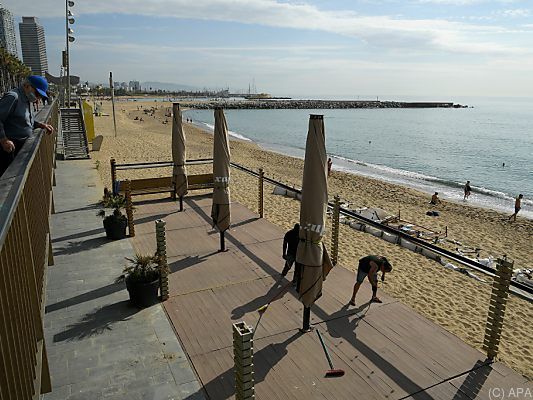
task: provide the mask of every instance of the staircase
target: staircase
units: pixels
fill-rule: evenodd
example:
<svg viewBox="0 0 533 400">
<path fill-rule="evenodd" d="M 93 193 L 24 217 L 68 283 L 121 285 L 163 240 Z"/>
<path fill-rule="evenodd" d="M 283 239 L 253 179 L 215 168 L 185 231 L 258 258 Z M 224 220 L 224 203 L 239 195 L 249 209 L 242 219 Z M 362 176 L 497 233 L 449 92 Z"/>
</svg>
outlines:
<svg viewBox="0 0 533 400">
<path fill-rule="evenodd" d="M 60 111 L 60 125 L 57 149 L 58 158 L 69 159 L 85 159 L 89 158 L 89 151 L 88 144 L 82 112 L 79 108 L 62 108 Z"/>
</svg>

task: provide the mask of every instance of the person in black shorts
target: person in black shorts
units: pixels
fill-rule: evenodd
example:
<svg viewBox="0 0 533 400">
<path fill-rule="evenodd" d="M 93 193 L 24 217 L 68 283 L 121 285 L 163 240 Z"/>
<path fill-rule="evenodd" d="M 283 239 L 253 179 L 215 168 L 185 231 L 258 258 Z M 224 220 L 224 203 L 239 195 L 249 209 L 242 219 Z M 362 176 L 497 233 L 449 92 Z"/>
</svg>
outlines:
<svg viewBox="0 0 533 400">
<path fill-rule="evenodd" d="M 515 212 L 509 218 L 509 220 L 513 219 L 513 221 L 516 221 L 516 217 L 518 213 L 521 209 L 521 201 L 523 198 L 523 194 L 519 194 L 519 195 L 515 200 Z"/>
<path fill-rule="evenodd" d="M 355 307 L 355 299 L 360 286 L 366 277 L 367 277 L 372 286 L 372 295 L 371 302 L 382 303 L 382 301 L 377 297 L 378 281 L 378 271 L 382 272 L 381 280 L 384 282 L 385 272 L 392 272 L 392 266 L 385 256 L 370 255 L 360 259 L 357 273 L 356 282 L 353 289 L 353 294 L 349 304 Z"/>
<path fill-rule="evenodd" d="M 470 185 L 470 181 L 467 181 L 464 187 L 464 200 L 467 200 L 471 193 L 471 189 L 472 190 Z"/>
<path fill-rule="evenodd" d="M 296 256 L 299 239 L 299 232 L 300 226 L 297 222 L 293 228 L 287 232 L 284 237 L 282 252 L 283 250 L 283 258 L 285 261 L 285 265 L 281 275 L 286 276 L 289 271 L 296 260 Z M 297 272 L 296 270 L 293 280 L 293 284 L 297 282 Z"/>
</svg>

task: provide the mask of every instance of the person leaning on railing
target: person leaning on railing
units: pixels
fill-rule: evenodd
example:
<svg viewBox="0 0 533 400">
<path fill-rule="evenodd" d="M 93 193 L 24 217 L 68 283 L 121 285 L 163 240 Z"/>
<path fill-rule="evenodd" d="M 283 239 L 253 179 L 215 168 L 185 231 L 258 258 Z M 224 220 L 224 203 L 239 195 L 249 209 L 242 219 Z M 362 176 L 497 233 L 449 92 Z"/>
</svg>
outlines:
<svg viewBox="0 0 533 400">
<path fill-rule="evenodd" d="M 30 76 L 18 87 L 4 94 L 0 101 L 0 176 L 3 174 L 22 147 L 25 141 L 33 134 L 33 130 L 39 128 L 46 130 L 47 133 L 52 133 L 54 129 L 51 125 L 35 121 L 33 109 L 31 105 L 40 99 L 47 99 L 48 84 L 45 78 L 38 76 Z"/>
</svg>

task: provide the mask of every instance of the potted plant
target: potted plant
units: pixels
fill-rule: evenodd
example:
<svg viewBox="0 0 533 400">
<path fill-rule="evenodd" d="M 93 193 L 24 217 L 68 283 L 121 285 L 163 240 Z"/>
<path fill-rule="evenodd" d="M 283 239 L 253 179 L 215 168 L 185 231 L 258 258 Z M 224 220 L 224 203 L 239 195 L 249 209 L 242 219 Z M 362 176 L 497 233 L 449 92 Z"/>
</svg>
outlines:
<svg viewBox="0 0 533 400">
<path fill-rule="evenodd" d="M 114 240 L 126 238 L 126 230 L 128 223 L 126 216 L 123 215 L 121 211 L 126 207 L 126 200 L 124 196 L 120 195 L 115 195 L 106 190 L 105 189 L 103 198 L 100 202 L 100 204 L 104 209 L 100 210 L 97 215 L 103 217 L 103 224 L 107 237 Z M 113 209 L 112 214 L 106 216 L 105 208 Z"/>
<path fill-rule="evenodd" d="M 130 263 L 125 267 L 123 275 L 116 280 L 120 281 L 124 280 L 130 297 L 130 301 L 136 306 L 142 308 L 150 306 L 158 302 L 158 290 L 160 286 L 160 279 L 162 270 L 166 267 L 162 265 L 160 257 L 156 254 L 152 256 L 137 254 L 132 258 L 126 258 Z"/>
</svg>

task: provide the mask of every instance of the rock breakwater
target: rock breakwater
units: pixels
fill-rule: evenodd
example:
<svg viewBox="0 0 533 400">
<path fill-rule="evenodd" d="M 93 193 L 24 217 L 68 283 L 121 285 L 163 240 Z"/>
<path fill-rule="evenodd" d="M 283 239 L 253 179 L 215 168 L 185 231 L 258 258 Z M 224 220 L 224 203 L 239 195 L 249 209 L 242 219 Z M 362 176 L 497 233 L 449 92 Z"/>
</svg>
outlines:
<svg viewBox="0 0 533 400">
<path fill-rule="evenodd" d="M 193 102 L 179 102 L 184 107 L 188 107 L 198 109 L 213 109 L 219 107 L 226 109 L 349 109 L 366 108 L 370 109 L 387 108 L 461 108 L 468 107 L 459 104 L 455 104 L 451 102 L 407 102 L 385 101 L 363 101 L 319 100 L 255 100 L 233 101 L 223 101 L 217 100 L 215 101 Z"/>
</svg>

